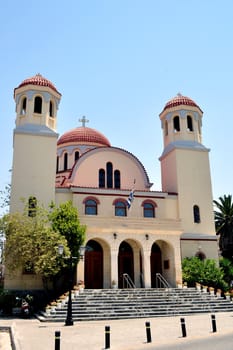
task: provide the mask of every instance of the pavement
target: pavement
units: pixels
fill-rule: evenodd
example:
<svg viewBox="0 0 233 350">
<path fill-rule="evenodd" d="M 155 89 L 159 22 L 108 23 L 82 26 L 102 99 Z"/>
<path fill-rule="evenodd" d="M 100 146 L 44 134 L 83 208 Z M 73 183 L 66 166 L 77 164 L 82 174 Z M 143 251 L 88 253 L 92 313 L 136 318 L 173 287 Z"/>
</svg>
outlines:
<svg viewBox="0 0 233 350">
<path fill-rule="evenodd" d="M 167 345 L 187 342 L 192 339 L 204 338 L 233 333 L 233 312 L 227 312 L 223 313 L 215 313 L 216 332 L 213 332 L 213 321 L 210 313 L 186 316 L 162 317 L 147 319 L 139 318 L 139 319 L 74 322 L 74 326 L 65 326 L 64 323 L 56 322 L 41 322 L 36 319 L 4 318 L 0 318 L 0 350 L 48 350 L 52 349 L 59 350 L 99 350 L 106 349 L 105 327 L 110 326 L 110 349 L 117 350 L 124 350 L 149 349 L 156 348 L 156 345 Z M 11 347 L 11 341 L 10 334 L 4 331 L 5 327 L 10 327 L 12 332 L 15 347 Z M 60 331 L 60 348 L 55 346 L 55 332 Z M 150 326 L 149 330 L 151 337 L 151 343 L 147 342 L 146 322 L 149 322 Z M 184 338 L 181 326 L 181 317 L 183 317 L 185 322 L 185 327 L 187 336 Z"/>
</svg>

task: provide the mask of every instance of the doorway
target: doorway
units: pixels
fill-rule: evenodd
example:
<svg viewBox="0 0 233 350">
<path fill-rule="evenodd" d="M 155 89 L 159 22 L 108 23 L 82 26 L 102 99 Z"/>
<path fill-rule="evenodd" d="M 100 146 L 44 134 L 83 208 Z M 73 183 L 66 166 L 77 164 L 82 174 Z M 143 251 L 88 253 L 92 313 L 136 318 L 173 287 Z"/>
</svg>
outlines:
<svg viewBox="0 0 233 350">
<path fill-rule="evenodd" d="M 151 266 L 151 287 L 154 288 L 156 287 L 156 273 L 158 273 L 162 274 L 162 256 L 160 246 L 159 248 L 158 244 L 154 243 L 151 250 L 151 256 L 150 260 Z"/>
<path fill-rule="evenodd" d="M 85 287 L 88 289 L 102 289 L 103 287 L 103 250 L 101 246 L 98 242 L 94 240 L 91 240 L 87 242 L 85 254 Z"/>
<path fill-rule="evenodd" d="M 134 259 L 132 247 L 125 241 L 120 244 L 118 258 L 118 282 L 119 288 L 123 288 L 123 274 L 126 272 L 134 283 Z"/>
</svg>

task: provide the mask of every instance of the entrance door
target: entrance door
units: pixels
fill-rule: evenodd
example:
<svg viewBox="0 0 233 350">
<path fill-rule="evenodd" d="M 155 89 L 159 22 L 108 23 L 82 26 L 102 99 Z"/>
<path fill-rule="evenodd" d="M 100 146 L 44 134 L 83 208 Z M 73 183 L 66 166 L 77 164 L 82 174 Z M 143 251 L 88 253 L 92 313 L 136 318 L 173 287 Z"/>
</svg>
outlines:
<svg viewBox="0 0 233 350">
<path fill-rule="evenodd" d="M 126 273 L 130 276 L 131 279 L 134 283 L 134 268 L 133 255 L 133 251 L 130 245 L 126 242 L 122 242 L 119 248 L 118 261 L 118 278 L 119 288 L 123 288 L 123 274 Z"/>
<path fill-rule="evenodd" d="M 159 247 L 155 242 L 152 247 L 151 254 L 151 284 L 152 288 L 155 288 L 156 286 L 156 273 L 162 273 L 162 260 L 160 247 Z"/>
<path fill-rule="evenodd" d="M 91 240 L 87 243 L 86 247 L 85 258 L 85 287 L 88 289 L 99 289 L 103 288 L 103 251 L 101 245 L 97 242 L 93 240 Z"/>
</svg>

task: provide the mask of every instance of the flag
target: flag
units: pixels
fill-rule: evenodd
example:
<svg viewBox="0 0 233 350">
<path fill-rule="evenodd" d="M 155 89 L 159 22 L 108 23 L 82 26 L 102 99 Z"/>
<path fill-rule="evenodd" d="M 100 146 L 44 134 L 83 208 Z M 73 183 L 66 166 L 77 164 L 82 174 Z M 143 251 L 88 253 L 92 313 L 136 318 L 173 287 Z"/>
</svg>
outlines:
<svg viewBox="0 0 233 350">
<path fill-rule="evenodd" d="M 131 191 L 127 200 L 127 206 L 129 210 L 134 199 L 134 190 L 135 192 L 134 187 Z M 135 186 L 136 181 L 134 178 L 134 184 Z"/>
</svg>

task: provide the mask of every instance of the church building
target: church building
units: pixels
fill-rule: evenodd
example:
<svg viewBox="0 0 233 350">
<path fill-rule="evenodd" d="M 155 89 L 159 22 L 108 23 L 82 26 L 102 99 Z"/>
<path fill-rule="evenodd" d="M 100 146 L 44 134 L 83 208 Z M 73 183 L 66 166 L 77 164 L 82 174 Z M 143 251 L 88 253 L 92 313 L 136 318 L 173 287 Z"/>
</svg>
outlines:
<svg viewBox="0 0 233 350">
<path fill-rule="evenodd" d="M 13 92 L 16 106 L 16 121 L 13 136 L 13 156 L 10 212 L 23 211 L 24 205 L 20 198 L 33 198 L 47 207 L 52 200 L 58 205 L 69 200 L 77 207 L 81 224 L 86 224 L 85 256 L 77 265 L 77 280 L 83 280 L 86 288 L 111 288 L 114 281 L 119 289 L 124 286 L 124 274 L 128 275 L 138 289 L 156 287 L 156 274 L 160 273 L 172 287 L 182 282 L 181 260 L 185 257 L 198 256 L 202 259 L 207 258 L 218 259 L 218 253 L 214 222 L 210 168 L 209 163 L 209 149 L 202 144 L 202 110 L 192 99 L 179 94 L 167 102 L 159 115 L 163 137 L 162 153 L 160 157 L 162 191 L 151 190 L 152 185 L 142 161 L 125 148 L 115 147 L 101 132 L 87 126 L 87 119 L 83 117 L 80 126 L 69 130 L 59 137 L 57 130 L 58 111 L 61 95 L 52 82 L 38 74 L 19 83 Z M 42 281 L 38 276 L 22 273 L 15 275 L 6 273 L 5 289 L 42 289 Z"/>
</svg>

